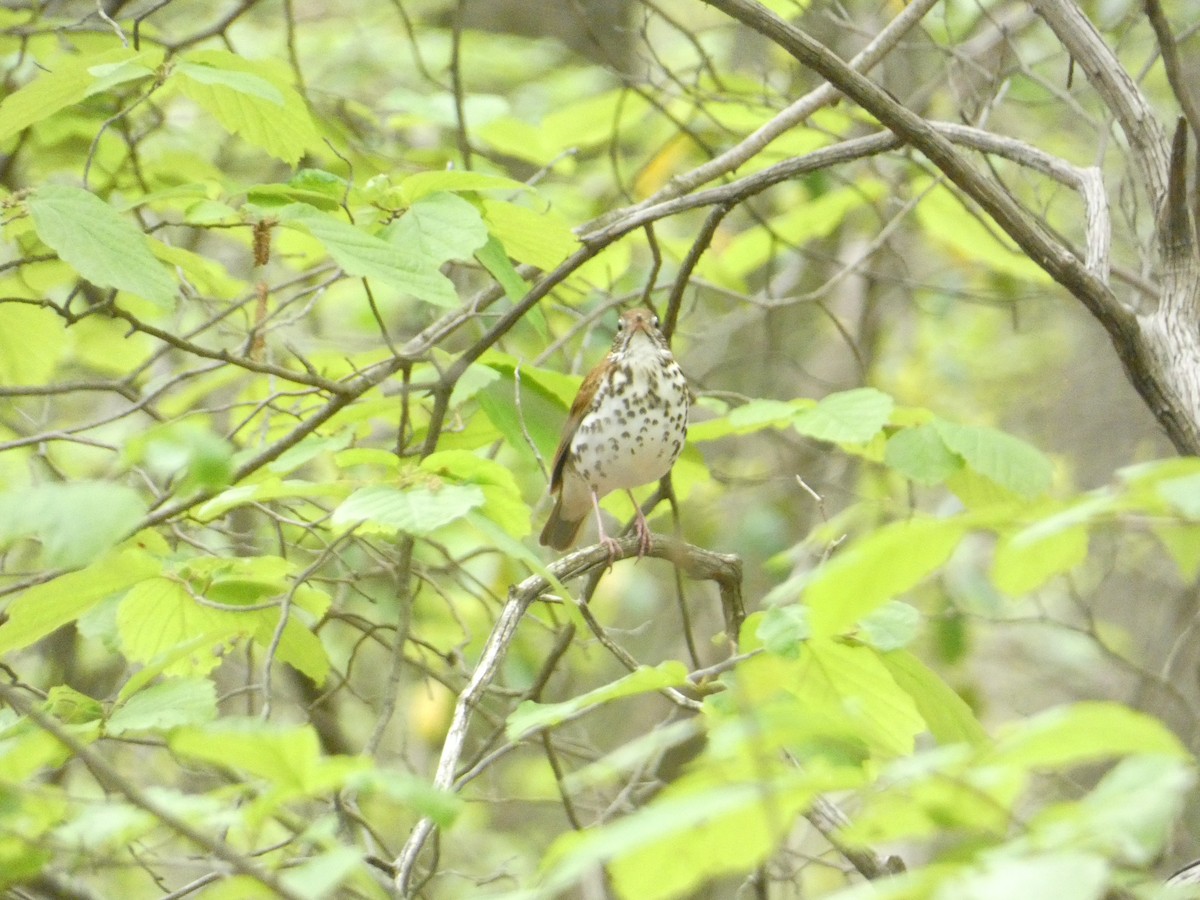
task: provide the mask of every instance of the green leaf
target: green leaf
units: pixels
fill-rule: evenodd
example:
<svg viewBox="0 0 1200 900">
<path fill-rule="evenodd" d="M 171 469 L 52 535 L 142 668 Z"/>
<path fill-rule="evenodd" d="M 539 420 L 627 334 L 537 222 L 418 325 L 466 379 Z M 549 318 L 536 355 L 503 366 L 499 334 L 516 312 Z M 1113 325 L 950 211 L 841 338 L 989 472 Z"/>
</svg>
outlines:
<svg viewBox="0 0 1200 900">
<path fill-rule="evenodd" d="M 41 543 L 46 561 L 50 566 L 77 567 L 88 563 L 126 537 L 146 513 L 146 504 L 139 494 L 132 489 L 114 482 L 81 482 L 45 484 L 0 494 L 0 547 L 30 536 Z"/>
<path fill-rule="evenodd" d="M 298 896 L 322 898 L 335 896 L 337 888 L 349 877 L 363 866 L 361 850 L 355 847 L 339 846 L 307 858 L 298 865 L 283 872 L 279 880 Z"/>
<path fill-rule="evenodd" d="M 1048 710 L 1016 724 L 1007 730 L 984 757 L 986 762 L 1026 768 L 1060 768 L 1120 756 L 1139 753 L 1162 754 L 1179 758 L 1188 758 L 1187 751 L 1170 731 L 1156 719 L 1118 704 L 1103 702 L 1084 702 Z"/>
<path fill-rule="evenodd" d="M 462 484 L 476 484 L 482 488 L 484 499 L 481 512 L 502 527 L 513 537 L 524 537 L 531 533 L 532 509 L 524 502 L 514 474 L 509 468 L 494 461 L 465 450 L 450 450 L 432 454 L 420 463 L 421 470 L 451 479 Z"/>
<path fill-rule="evenodd" d="M 881 654 L 880 659 L 897 683 L 912 699 L 930 731 L 939 742 L 947 744 L 964 742 L 981 746 L 987 739 L 987 733 L 967 703 L 935 673 L 911 653 L 905 650 L 895 650 Z"/>
<path fill-rule="evenodd" d="M 945 881 L 937 896 L 959 900 L 1007 900 L 1053 896 L 1054 900 L 1102 900 L 1108 883 L 1109 867 L 1103 858 L 1079 853 L 1065 853 L 1012 859 L 1004 859 L 989 863 L 980 869 L 969 870 Z"/>
<path fill-rule="evenodd" d="M 66 574 L 30 588 L 19 594 L 7 607 L 8 620 L 0 626 L 0 655 L 26 647 L 60 627 L 76 619 L 104 599 L 158 574 L 162 564 L 145 552 L 136 548 L 127 548 L 111 552 L 80 571 Z"/>
<path fill-rule="evenodd" d="M 915 179 L 910 188 L 915 196 L 924 195 L 916 208 L 916 218 L 930 239 L 941 244 L 956 258 L 963 269 L 973 273 L 1001 273 L 1037 284 L 1050 284 L 1051 278 L 1037 263 L 1018 248 L 998 239 L 999 231 L 987 224 L 974 209 L 968 209 L 959 195 L 942 185 L 934 186 L 930 179 Z"/>
<path fill-rule="evenodd" d="M 915 607 L 900 601 L 893 600 L 887 602 L 862 618 L 859 623 L 859 637 L 877 650 L 885 651 L 894 650 L 906 646 L 916 638 L 920 630 L 922 620 L 919 612 Z"/>
<path fill-rule="evenodd" d="M 189 51 L 175 66 L 172 79 L 184 93 L 216 118 L 225 129 L 290 165 L 298 163 L 305 153 L 320 145 L 320 135 L 303 99 L 279 74 L 280 70 L 271 64 L 249 60 L 224 50 Z"/>
<path fill-rule="evenodd" d="M 1157 492 L 1173 509 L 1186 518 L 1194 520 L 1200 520 L 1200 474 L 1196 474 L 1160 481 L 1155 486 Z"/>
<path fill-rule="evenodd" d="M 859 388 L 829 395 L 812 407 L 796 414 L 792 426 L 800 433 L 816 439 L 837 443 L 865 444 L 878 434 L 886 423 L 894 407 L 894 401 L 890 396 L 872 388 Z"/>
<path fill-rule="evenodd" d="M 564 219 L 548 210 L 540 212 L 500 200 L 484 199 L 481 203 L 484 217 L 490 232 L 502 243 L 509 257 L 545 270 L 552 269 L 577 250 L 581 245 Z"/>
<path fill-rule="evenodd" d="M 513 302 L 519 301 L 529 290 L 529 286 L 512 264 L 501 242 L 494 236 L 489 234 L 487 242 L 474 253 L 475 258 L 493 277 L 504 290 L 506 297 Z"/>
<path fill-rule="evenodd" d="M 1160 857 L 1195 783 L 1195 771 L 1187 761 L 1156 755 L 1139 755 L 1120 760 L 1104 775 L 1099 784 L 1080 801 L 1052 805 L 1040 811 L 1026 826 L 1029 844 L 1046 849 L 1081 849 L 1100 850 L 1107 857 L 1127 867 L 1145 868 Z"/>
<path fill-rule="evenodd" d="M 863 740 L 868 742 L 874 752 L 889 756 L 899 756 L 913 752 L 915 736 L 925 730 L 926 725 L 911 696 L 897 685 L 875 650 L 861 645 L 850 645 L 837 641 L 813 639 L 802 644 L 797 681 L 790 689 L 804 708 L 850 718 L 856 725 Z"/>
<path fill-rule="evenodd" d="M 821 788 L 799 775 L 795 786 L 780 787 L 752 783 L 710 786 L 700 790 L 670 790 L 643 808 L 608 825 L 579 832 L 567 832 L 552 844 L 542 861 L 547 873 L 540 886 L 547 896 L 568 896 L 570 887 L 600 866 L 608 863 L 620 897 L 641 900 L 664 900 L 685 895 L 689 890 L 724 873 L 750 871 L 772 851 L 795 816 L 809 804 Z"/>
<path fill-rule="evenodd" d="M 419 172 L 405 177 L 400 186 L 402 195 L 407 203 L 412 204 L 427 196 L 441 192 L 471 192 L 496 190 L 511 193 L 532 190 L 529 186 L 521 182 L 505 177 L 486 173 L 450 169 Z"/>
<path fill-rule="evenodd" d="M 110 74 L 109 66 L 118 66 L 136 61 L 147 75 L 162 62 L 163 52 L 156 48 L 139 52 L 129 48 L 121 47 L 104 53 L 56 60 L 48 71 L 44 71 L 28 84 L 8 94 L 0 105 L 0 142 L 4 142 L 26 128 L 85 98 L 96 83 Z"/>
<path fill-rule="evenodd" d="M 334 482 L 319 483 L 308 481 L 267 477 L 260 481 L 247 484 L 242 483 L 227 489 L 203 504 L 196 510 L 195 515 L 201 521 L 210 521 L 237 507 L 271 500 L 300 498 L 305 499 L 343 496 L 347 489 L 345 485 Z"/>
<path fill-rule="evenodd" d="M 328 654 L 319 637 L 297 619 L 293 612 L 286 623 L 275 651 L 275 661 L 286 663 L 308 678 L 318 687 L 322 687 L 327 679 L 331 666 Z M 271 646 L 281 613 L 273 610 L 265 610 L 256 612 L 260 622 L 254 636 L 257 643 L 265 649 Z"/>
<path fill-rule="evenodd" d="M 478 209 L 471 203 L 452 193 L 438 193 L 426 197 L 413 204 L 407 212 L 384 230 L 383 236 L 389 243 L 437 266 L 449 260 L 466 260 L 488 241 L 489 235 Z"/>
<path fill-rule="evenodd" d="M 1031 540 L 1024 537 L 1025 532 L 1002 537 L 996 548 L 990 577 L 998 589 L 1011 596 L 1019 596 L 1039 588 L 1054 576 L 1067 572 L 1084 562 L 1088 552 L 1089 530 L 1082 525 L 1057 531 L 1043 537 Z"/>
<path fill-rule="evenodd" d="M 206 674 L 220 664 L 221 659 L 215 648 L 238 634 L 246 634 L 258 624 L 254 617 L 202 605 L 189 592 L 184 582 L 177 578 L 159 577 L 143 581 L 134 587 L 120 603 L 117 613 L 118 630 L 124 655 L 133 662 L 149 663 L 186 643 L 190 644 L 202 638 L 196 649 L 164 670 L 168 674 L 187 676 Z"/>
<path fill-rule="evenodd" d="M 103 716 L 103 706 L 93 698 L 67 685 L 56 685 L 50 689 L 43 707 L 44 711 L 65 724 L 76 725 L 98 722 Z"/>
<path fill-rule="evenodd" d="M 175 727 L 200 724 L 215 719 L 217 714 L 216 686 L 212 680 L 204 678 L 178 679 L 167 680 L 133 694 L 112 713 L 106 723 L 105 730 L 107 734 L 115 736 L 131 731 L 166 731 Z"/>
<path fill-rule="evenodd" d="M 727 415 L 689 426 L 688 441 L 694 443 L 717 439 L 731 435 L 745 434 L 768 428 L 782 428 L 795 420 L 798 407 L 812 401 L 784 401 L 768 399 L 756 399 L 731 410 Z"/>
<path fill-rule="evenodd" d="M 332 523 L 337 526 L 365 523 L 418 536 L 430 534 L 438 528 L 462 517 L 485 502 L 484 492 L 478 485 L 443 485 L 437 488 L 417 487 L 404 489 L 378 485 L 359 489 L 334 510 Z"/>
<path fill-rule="evenodd" d="M 567 701 L 550 704 L 523 701 L 509 716 L 506 732 L 511 740 L 516 740 L 531 731 L 552 727 L 580 713 L 616 699 L 657 691 L 670 687 L 678 687 L 687 684 L 687 668 L 679 661 L 666 661 L 654 667 L 642 666 L 622 678 Z"/>
<path fill-rule="evenodd" d="M 760 624 L 756 631 L 756 637 L 770 653 L 793 659 L 798 656 L 801 643 L 812 635 L 809 625 L 809 608 L 799 604 L 791 603 L 784 605 L 770 607 L 764 611 Z"/>
<path fill-rule="evenodd" d="M 83 277 L 97 286 L 126 291 L 165 308 L 173 305 L 177 291 L 175 281 L 155 258 L 142 232 L 132 223 L 99 198 L 87 191 L 66 185 L 43 184 L 28 198 L 27 203 L 39 238 Z"/>
<path fill-rule="evenodd" d="M 811 610 L 810 622 L 815 636 L 829 636 L 850 628 L 861 618 L 887 601 L 909 590 L 946 561 L 966 532 L 966 524 L 956 519 L 914 519 L 886 524 L 835 555 L 816 572 L 803 591 L 803 599 Z"/>
<path fill-rule="evenodd" d="M 981 426 L 964 426 L 938 419 L 933 425 L 948 449 L 960 456 L 971 469 L 1001 486 L 1027 499 L 1033 498 L 1045 492 L 1050 484 L 1053 472 L 1052 464 L 1040 451 L 1021 440 L 997 429 Z"/>
<path fill-rule="evenodd" d="M 413 248 L 398 246 L 307 204 L 295 203 L 278 210 L 278 217 L 284 225 L 301 227 L 322 243 L 339 266 L 350 275 L 378 279 L 408 294 L 439 306 L 452 307 L 458 305 L 458 297 L 452 282 L 437 269 L 439 262 L 422 255 Z"/>
<path fill-rule="evenodd" d="M 315 795 L 345 784 L 350 777 L 369 766 L 369 760 L 343 756 L 322 756 L 316 731 L 310 726 L 282 726 L 247 718 L 224 718 L 204 726 L 177 729 L 167 740 L 172 751 L 188 758 L 206 762 L 218 767 L 240 771 L 262 779 L 282 790 L 303 795 Z"/>
<path fill-rule="evenodd" d="M 7 385 L 42 385 L 47 383 L 56 370 L 59 359 L 67 345 L 67 334 L 63 323 L 52 310 L 11 303 L 0 305 L 0 383 Z"/>
<path fill-rule="evenodd" d="M 173 74 L 177 74 L 193 80 L 203 85 L 227 87 L 238 93 L 245 94 L 265 100 L 277 107 L 282 107 L 284 100 L 283 93 L 269 81 L 251 72 L 217 68 L 212 65 L 189 62 L 186 58 L 174 65 Z"/>
<path fill-rule="evenodd" d="M 931 424 L 923 424 L 898 431 L 887 440 L 884 458 L 885 464 L 907 478 L 919 484 L 931 485 L 940 483 L 964 466 L 962 460 L 947 447 L 940 436 L 936 427 Z"/>
</svg>

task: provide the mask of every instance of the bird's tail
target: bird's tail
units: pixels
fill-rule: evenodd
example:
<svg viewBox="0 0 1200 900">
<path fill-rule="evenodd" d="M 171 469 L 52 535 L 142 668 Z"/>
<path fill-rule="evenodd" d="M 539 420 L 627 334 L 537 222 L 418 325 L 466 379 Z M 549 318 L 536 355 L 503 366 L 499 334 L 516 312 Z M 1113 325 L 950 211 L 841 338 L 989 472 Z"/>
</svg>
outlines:
<svg viewBox="0 0 1200 900">
<path fill-rule="evenodd" d="M 572 545 L 587 514 L 587 507 L 583 507 L 583 512 L 577 516 L 568 516 L 564 509 L 563 494 L 561 490 L 540 537 L 540 544 L 559 550 L 564 550 Z"/>
</svg>

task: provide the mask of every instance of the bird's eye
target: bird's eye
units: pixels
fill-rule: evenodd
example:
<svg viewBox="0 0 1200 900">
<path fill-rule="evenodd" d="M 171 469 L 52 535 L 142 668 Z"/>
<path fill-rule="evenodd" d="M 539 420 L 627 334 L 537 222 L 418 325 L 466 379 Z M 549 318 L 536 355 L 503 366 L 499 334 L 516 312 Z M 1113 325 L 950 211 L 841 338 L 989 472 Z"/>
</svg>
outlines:
<svg viewBox="0 0 1200 900">
<path fill-rule="evenodd" d="M 657 315 L 652 315 L 650 318 L 652 326 L 658 329 L 659 325 L 659 319 Z"/>
<path fill-rule="evenodd" d="M 618 333 L 623 331 L 625 328 L 625 322 L 624 318 L 619 318 L 617 324 L 617 329 Z"/>
</svg>

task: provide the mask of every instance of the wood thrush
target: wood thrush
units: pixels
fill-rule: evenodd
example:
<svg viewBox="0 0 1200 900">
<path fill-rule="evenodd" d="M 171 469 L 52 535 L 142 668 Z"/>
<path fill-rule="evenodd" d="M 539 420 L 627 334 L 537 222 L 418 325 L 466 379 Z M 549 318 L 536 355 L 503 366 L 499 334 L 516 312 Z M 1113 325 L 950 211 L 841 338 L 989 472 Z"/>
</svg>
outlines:
<svg viewBox="0 0 1200 900">
<path fill-rule="evenodd" d="M 561 551 L 571 545 L 590 509 L 595 511 L 601 541 L 615 558 L 616 541 L 606 535 L 598 500 L 614 490 L 625 489 L 633 501 L 632 488 L 664 478 L 679 455 L 686 436 L 690 393 L 686 380 L 658 327 L 658 317 L 644 309 L 633 309 L 621 315 L 612 349 L 584 380 L 573 403 L 553 462 L 550 489 L 557 499 L 539 541 Z M 640 558 L 650 547 L 650 538 L 645 518 L 634 499 Z"/>
</svg>

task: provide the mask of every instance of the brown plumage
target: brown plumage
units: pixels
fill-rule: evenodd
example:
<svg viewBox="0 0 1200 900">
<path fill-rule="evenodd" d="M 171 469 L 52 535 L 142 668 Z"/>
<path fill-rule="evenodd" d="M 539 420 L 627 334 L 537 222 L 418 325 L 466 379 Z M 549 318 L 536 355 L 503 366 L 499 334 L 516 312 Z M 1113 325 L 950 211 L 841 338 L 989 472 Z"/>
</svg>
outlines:
<svg viewBox="0 0 1200 900">
<path fill-rule="evenodd" d="M 572 405 L 552 466 L 550 490 L 557 500 L 540 537 L 541 543 L 562 551 L 572 544 L 590 509 L 596 511 L 600 540 L 614 552 L 615 542 L 605 534 L 598 501 L 613 490 L 630 489 L 665 477 L 681 450 L 686 436 L 689 395 L 687 383 L 658 327 L 657 317 L 645 309 L 623 312 L 611 351 L 585 378 Z M 649 531 L 635 500 L 641 554 L 649 548 Z"/>
</svg>

